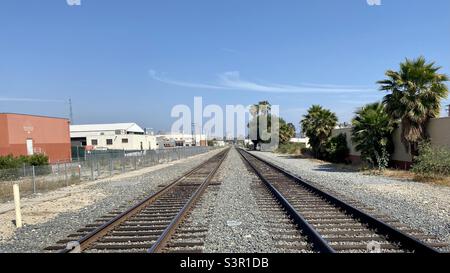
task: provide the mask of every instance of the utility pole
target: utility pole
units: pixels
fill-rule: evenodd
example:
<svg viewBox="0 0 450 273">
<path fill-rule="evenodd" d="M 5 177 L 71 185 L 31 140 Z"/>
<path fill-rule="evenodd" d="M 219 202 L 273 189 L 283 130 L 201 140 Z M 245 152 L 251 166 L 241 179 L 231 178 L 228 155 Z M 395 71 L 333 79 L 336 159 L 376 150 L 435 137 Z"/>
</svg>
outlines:
<svg viewBox="0 0 450 273">
<path fill-rule="evenodd" d="M 192 135 L 192 140 L 194 145 L 192 146 L 196 146 L 196 130 L 195 132 L 196 128 L 196 124 L 194 123 L 192 123 L 191 125 L 192 129 L 191 127 Z"/>
<path fill-rule="evenodd" d="M 71 98 L 69 98 L 69 107 L 70 121 L 73 126 L 74 123 L 73 116 L 72 103 Z"/>
<path fill-rule="evenodd" d="M 447 105 L 448 118 L 449 116 L 450 118 L 450 105 Z"/>
</svg>

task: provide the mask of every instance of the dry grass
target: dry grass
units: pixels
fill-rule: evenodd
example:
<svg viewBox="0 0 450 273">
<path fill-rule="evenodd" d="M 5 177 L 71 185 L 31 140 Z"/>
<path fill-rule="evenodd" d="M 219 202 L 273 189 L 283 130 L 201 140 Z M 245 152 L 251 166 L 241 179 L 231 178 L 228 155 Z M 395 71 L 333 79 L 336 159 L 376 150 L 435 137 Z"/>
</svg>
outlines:
<svg viewBox="0 0 450 273">
<path fill-rule="evenodd" d="M 293 155 L 298 156 L 302 154 L 301 150 L 305 148 L 305 145 L 302 143 L 284 143 L 279 145 L 275 152 L 276 153 L 284 155 Z"/>
<path fill-rule="evenodd" d="M 374 170 L 365 170 L 364 173 L 370 175 L 378 175 L 386 177 L 395 179 L 413 181 L 417 182 L 434 184 L 439 185 L 446 186 L 450 186 L 450 177 L 435 177 L 421 176 L 414 173 L 410 171 L 404 170 L 391 169 L 387 169 L 382 171 Z"/>
<path fill-rule="evenodd" d="M 429 177 L 419 176 L 415 176 L 415 181 L 420 182 L 436 184 L 436 185 L 449 186 L 450 188 L 450 177 Z"/>
<path fill-rule="evenodd" d="M 25 180 L 9 181 L 4 181 L 0 182 L 0 202 L 11 201 L 13 197 L 12 185 L 16 183 L 20 185 L 20 192 L 22 196 L 26 196 L 33 193 L 33 184 L 31 179 L 23 179 Z M 63 179 L 53 178 L 55 179 L 41 178 L 37 177 L 35 183 L 37 192 L 42 193 L 54 190 L 60 188 L 80 183 L 79 179 L 75 178 L 68 177 L 67 181 Z"/>
<path fill-rule="evenodd" d="M 333 164 L 336 169 L 346 172 L 359 172 L 366 175 L 381 176 L 400 180 L 413 181 L 417 182 L 435 184 L 435 185 L 450 186 L 450 177 L 437 177 L 421 176 L 414 173 L 410 171 L 405 170 L 391 169 L 386 169 L 382 171 L 371 169 L 369 169 L 365 166 L 361 164 L 355 165 L 337 164 L 317 159 L 311 157 L 307 157 L 303 156 L 298 158 L 306 158 L 316 163 L 323 164 Z"/>
</svg>

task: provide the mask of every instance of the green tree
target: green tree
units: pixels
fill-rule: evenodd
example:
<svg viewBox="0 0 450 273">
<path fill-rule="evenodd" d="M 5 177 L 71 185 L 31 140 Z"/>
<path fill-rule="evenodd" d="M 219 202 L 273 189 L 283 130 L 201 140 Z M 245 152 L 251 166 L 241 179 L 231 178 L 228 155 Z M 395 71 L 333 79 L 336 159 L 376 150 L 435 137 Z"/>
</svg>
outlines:
<svg viewBox="0 0 450 273">
<path fill-rule="evenodd" d="M 256 139 L 252 140 L 254 150 L 261 143 L 270 143 L 272 136 L 272 120 L 278 119 L 279 126 L 279 130 L 278 134 L 280 143 L 287 143 L 291 138 L 295 136 L 295 126 L 291 123 L 287 123 L 283 118 L 272 115 L 271 110 L 271 104 L 267 101 L 262 101 L 257 104 L 253 105 L 250 110 L 252 117 L 252 121 L 248 125 L 249 129 L 256 133 Z M 267 128 L 264 128 L 264 130 L 260 130 L 260 126 L 262 126 L 262 120 L 267 121 Z M 269 135 L 269 139 L 261 137 L 261 133 Z"/>
<path fill-rule="evenodd" d="M 256 150 L 258 144 L 262 143 L 269 142 L 268 140 L 263 140 L 260 132 L 265 133 L 269 133 L 271 124 L 271 104 L 267 101 L 261 101 L 257 104 L 254 104 L 250 109 L 250 113 L 252 116 L 252 121 L 248 124 L 249 130 L 256 133 L 256 138 L 252 139 L 253 145 L 253 149 Z M 267 128 L 260 130 L 261 123 L 262 119 L 267 120 Z"/>
<path fill-rule="evenodd" d="M 322 108 L 322 106 L 318 105 L 312 105 L 305 116 L 304 114 L 303 120 L 299 123 L 301 123 L 302 130 L 308 138 L 314 154 L 317 158 L 322 158 L 324 154 L 325 149 L 325 145 L 332 131 L 335 127 L 338 121 L 337 117 L 334 113 L 327 109 Z"/>
<path fill-rule="evenodd" d="M 407 150 L 414 156 L 418 156 L 418 146 L 420 142 L 427 138 L 426 128 L 427 124 L 430 119 L 438 116 L 440 112 L 440 101 L 448 96 L 448 88 L 444 83 L 449 80 L 447 75 L 437 73 L 442 67 L 436 66 L 434 62 L 429 63 L 422 57 L 412 60 L 408 59 L 404 62 L 400 64 L 400 70 L 396 71 L 388 70 L 386 73 L 387 79 L 378 81 L 381 90 L 390 92 L 384 97 L 383 102 L 386 106 L 387 113 L 395 120 L 399 120 L 402 126 L 401 139 Z"/>
<path fill-rule="evenodd" d="M 295 135 L 295 126 L 291 123 L 286 123 L 286 121 L 284 119 L 280 118 L 279 121 L 280 126 L 279 139 L 280 143 L 283 144 L 288 143 L 292 137 L 293 138 Z"/>
<path fill-rule="evenodd" d="M 325 147 L 325 159 L 332 162 L 337 163 L 339 163 L 346 162 L 349 154 L 349 149 L 347 144 L 346 135 L 344 134 L 339 134 L 339 135 L 332 137 L 326 142 Z"/>
<path fill-rule="evenodd" d="M 365 106 L 356 111 L 356 115 L 352 121 L 352 139 L 356 144 L 356 149 L 361 152 L 362 159 L 372 165 L 381 168 L 386 168 L 389 160 L 389 155 L 393 152 L 392 135 L 395 125 L 388 113 L 386 112 L 385 107 L 382 103 L 373 103 Z"/>
</svg>

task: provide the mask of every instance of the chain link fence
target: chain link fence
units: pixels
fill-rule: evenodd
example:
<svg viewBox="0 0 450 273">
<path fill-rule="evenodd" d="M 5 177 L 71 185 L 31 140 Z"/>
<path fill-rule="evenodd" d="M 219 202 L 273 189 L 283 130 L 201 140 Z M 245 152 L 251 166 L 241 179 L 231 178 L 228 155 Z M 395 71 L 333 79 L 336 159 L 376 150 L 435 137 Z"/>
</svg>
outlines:
<svg viewBox="0 0 450 273">
<path fill-rule="evenodd" d="M 0 170 L 0 202 L 8 201 L 13 199 L 13 193 L 12 188 L 13 184 L 19 184 L 21 196 L 26 196 L 32 194 L 41 193 L 59 188 L 76 184 L 86 181 L 92 181 L 109 177 L 130 171 L 136 170 L 190 157 L 210 151 L 214 147 L 177 147 L 154 150 L 150 150 L 128 154 L 123 154 L 123 157 L 91 156 L 86 160 L 42 166 L 24 166 L 21 168 Z"/>
</svg>

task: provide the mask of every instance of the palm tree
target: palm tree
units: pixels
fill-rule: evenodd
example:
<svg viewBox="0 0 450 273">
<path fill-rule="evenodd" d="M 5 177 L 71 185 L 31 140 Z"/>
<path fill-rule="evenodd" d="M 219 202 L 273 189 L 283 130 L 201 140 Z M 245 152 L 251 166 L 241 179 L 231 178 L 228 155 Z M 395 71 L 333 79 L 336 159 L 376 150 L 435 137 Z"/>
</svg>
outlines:
<svg viewBox="0 0 450 273">
<path fill-rule="evenodd" d="M 279 118 L 279 126 L 280 124 L 279 131 L 279 139 L 280 143 L 284 143 L 282 144 L 289 142 L 291 138 L 295 136 L 295 126 L 291 123 L 286 123 L 284 119 L 283 118 Z"/>
<path fill-rule="evenodd" d="M 266 142 L 268 140 L 264 141 L 261 139 L 260 130 L 260 121 L 264 119 L 267 121 L 267 128 L 265 128 L 264 132 L 268 133 L 270 132 L 271 112 L 270 114 L 271 108 L 271 104 L 267 101 L 260 101 L 258 104 L 254 104 L 250 109 L 250 114 L 252 115 L 253 119 L 249 122 L 248 127 L 251 132 L 256 133 L 256 138 L 252 139 L 253 145 L 253 149 L 256 150 L 259 143 Z"/>
<path fill-rule="evenodd" d="M 250 112 L 253 116 L 264 115 L 269 115 L 271 110 L 271 104 L 267 101 L 261 101 L 257 104 L 255 104 L 250 108 Z"/>
<path fill-rule="evenodd" d="M 295 136 L 296 130 L 295 125 L 292 123 L 288 123 L 287 125 L 293 133 L 293 136 Z"/>
<path fill-rule="evenodd" d="M 312 105 L 308 111 L 301 122 L 302 130 L 309 139 L 310 144 L 313 152 L 316 157 L 321 157 L 327 140 L 331 134 L 332 131 L 335 127 L 338 121 L 337 117 L 334 113 L 327 109 L 322 108 L 320 105 Z"/>
<path fill-rule="evenodd" d="M 382 168 L 386 167 L 389 159 L 389 154 L 393 152 L 392 135 L 395 125 L 390 116 L 386 111 L 384 104 L 376 102 L 365 106 L 356 111 L 356 115 L 352 121 L 352 139 L 356 144 L 355 149 L 361 152 L 362 159 L 374 166 L 378 166 Z"/>
<path fill-rule="evenodd" d="M 388 70 L 386 73 L 387 79 L 378 82 L 381 86 L 380 90 L 390 92 L 384 97 L 383 102 L 386 106 L 386 111 L 392 118 L 400 121 L 402 127 L 401 132 L 401 139 L 407 150 L 415 157 L 418 153 L 418 144 L 423 140 L 427 138 L 426 129 L 427 124 L 430 119 L 438 116 L 440 112 L 440 101 L 448 96 L 448 89 L 444 82 L 449 81 L 448 75 L 436 73 L 442 68 L 435 65 L 434 61 L 428 64 L 422 56 L 417 59 L 413 60 L 408 59 L 403 63 L 400 64 L 400 70 L 396 71 Z"/>
</svg>

